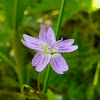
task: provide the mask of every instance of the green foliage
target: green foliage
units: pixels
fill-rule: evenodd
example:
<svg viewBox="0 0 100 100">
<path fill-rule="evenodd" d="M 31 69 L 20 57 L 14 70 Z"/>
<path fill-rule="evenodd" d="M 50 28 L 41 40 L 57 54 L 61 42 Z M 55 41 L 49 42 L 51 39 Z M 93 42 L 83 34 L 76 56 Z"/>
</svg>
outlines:
<svg viewBox="0 0 100 100">
<path fill-rule="evenodd" d="M 6 0 L 1 0 L 2 6 L 3 4 L 3 9 L 5 14 L 6 20 L 8 24 L 8 25 L 11 29 L 15 28 L 19 28 L 18 27 L 23 17 L 25 8 L 26 8 L 29 2 L 29 0 L 9 0 L 9 2 Z"/>
<path fill-rule="evenodd" d="M 61 0 L 5 0 L 0 0 L 0 100 L 26 100 L 26 98 L 30 100 L 36 100 L 42 97 L 42 93 L 38 94 L 37 87 L 38 72 L 36 72 L 32 66 L 31 61 L 36 52 L 25 47 L 21 45 L 20 38 L 22 38 L 22 34 L 27 34 L 31 35 L 35 37 L 38 37 L 40 26 L 44 25 L 48 26 L 52 26 L 55 31 L 56 28 L 58 15 L 59 13 L 59 9 L 61 4 Z M 79 46 L 78 50 L 74 52 L 66 54 L 62 54 L 64 57 L 69 67 L 69 69 L 64 75 L 60 75 L 56 74 L 51 68 L 49 83 L 48 96 L 48 100 L 57 100 L 57 99 L 54 94 L 59 94 L 63 96 L 63 100 L 99 100 L 100 98 L 100 72 L 97 66 L 98 61 L 99 63 L 100 53 L 100 14 L 99 16 L 100 10 L 92 12 L 92 0 L 66 0 L 66 4 L 65 6 L 60 35 L 60 39 L 62 36 L 65 39 L 73 38 L 75 40 L 74 44 Z M 27 85 L 23 85 L 23 87 L 25 87 L 31 90 L 27 96 L 23 93 L 21 93 L 20 88 L 20 81 L 24 81 Z M 47 68 L 41 72 L 41 81 L 40 79 L 41 87 L 41 91 L 42 91 L 45 78 L 47 70 Z M 16 66 L 16 60 L 15 58 L 16 54 L 15 52 L 13 56 L 9 53 L 14 49 L 15 51 L 20 50 L 16 53 L 18 54 L 17 59 L 19 64 L 17 68 Z M 33 95 L 33 91 L 35 91 L 35 95 Z M 22 58 L 20 62 L 20 57 L 24 57 Z M 13 35 L 14 39 L 11 39 Z M 22 46 L 24 50 L 22 50 L 21 52 Z M 96 85 L 92 84 L 96 82 Z M 16 43 L 13 45 L 11 44 Z M 51 24 L 48 23 L 50 22 Z M 6 25 L 7 22 L 7 27 Z M 9 30 L 10 27 L 10 32 Z M 6 44 L 8 43 L 9 45 Z"/>
<path fill-rule="evenodd" d="M 57 99 L 54 93 L 49 89 L 48 90 L 48 95 L 47 93 L 48 99 L 49 100 L 57 100 Z"/>
<path fill-rule="evenodd" d="M 31 6 L 33 9 L 29 9 L 30 13 L 34 14 L 46 12 L 52 10 L 59 8 L 60 8 L 61 0 L 48 0 L 50 1 L 46 0 L 40 0 L 40 2 L 39 2 L 36 0 L 34 0 L 32 4 L 31 5 Z M 51 7 L 51 5 L 52 5 L 52 6 Z M 33 8 L 33 7 L 34 7 L 35 8 Z"/>
<path fill-rule="evenodd" d="M 7 64 L 14 68 L 15 66 L 14 62 L 10 59 L 12 58 L 9 58 L 9 57 L 4 49 L 0 47 L 0 58 L 6 62 L 7 63 L 9 63 Z"/>
<path fill-rule="evenodd" d="M 96 90 L 99 96 L 100 96 L 100 85 L 99 83 L 96 87 Z"/>
<path fill-rule="evenodd" d="M 9 33 L 8 32 L 8 28 L 4 26 L 0 26 L 0 42 L 6 47 L 7 47 L 6 44 L 9 43 L 10 39 Z"/>
<path fill-rule="evenodd" d="M 81 87 L 76 85 L 78 84 L 76 82 L 72 82 L 70 85 L 70 86 L 68 90 L 69 99 L 72 100 L 77 100 L 82 99 L 80 100 L 85 100 L 84 94 L 83 93 L 82 88 L 85 88 L 81 86 Z"/>
<path fill-rule="evenodd" d="M 94 100 L 94 96 L 95 90 L 94 86 L 91 84 L 90 84 L 87 89 L 87 100 Z"/>
</svg>

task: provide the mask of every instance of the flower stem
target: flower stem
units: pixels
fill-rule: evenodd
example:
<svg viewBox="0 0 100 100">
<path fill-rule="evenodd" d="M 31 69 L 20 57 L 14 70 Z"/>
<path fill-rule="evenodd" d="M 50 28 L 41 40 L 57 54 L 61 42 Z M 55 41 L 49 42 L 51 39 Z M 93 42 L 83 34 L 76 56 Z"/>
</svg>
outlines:
<svg viewBox="0 0 100 100">
<path fill-rule="evenodd" d="M 39 71 L 38 78 L 38 90 L 40 93 L 40 73 Z"/>
<path fill-rule="evenodd" d="M 64 10 L 65 2 L 65 0 L 62 0 L 62 2 L 60 12 L 58 19 L 56 31 L 55 33 L 56 39 L 57 41 L 58 39 L 61 26 L 62 19 Z M 50 72 L 51 67 L 49 63 L 46 76 L 44 85 L 43 89 L 43 93 L 46 94 L 47 93 L 48 85 L 49 78 Z"/>
<path fill-rule="evenodd" d="M 61 24 L 63 16 L 65 3 L 66 0 L 62 0 L 62 2 L 60 12 L 57 23 L 56 31 L 55 32 L 56 40 L 58 40 L 61 27 Z"/>
<path fill-rule="evenodd" d="M 48 67 L 46 76 L 44 85 L 43 92 L 43 93 L 47 93 L 48 85 L 49 78 L 50 72 L 51 67 L 50 64 L 46 67 Z"/>
</svg>

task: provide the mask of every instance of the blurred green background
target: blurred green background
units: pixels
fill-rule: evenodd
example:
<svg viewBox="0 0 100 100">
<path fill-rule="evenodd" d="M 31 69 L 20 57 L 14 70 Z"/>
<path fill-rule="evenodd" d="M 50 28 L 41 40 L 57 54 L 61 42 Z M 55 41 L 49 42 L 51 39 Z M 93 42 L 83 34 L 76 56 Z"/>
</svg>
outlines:
<svg viewBox="0 0 100 100">
<path fill-rule="evenodd" d="M 61 1 L 63 0 L 0 0 L 0 100 L 36 100 L 40 98 L 38 94 L 32 93 L 27 89 L 30 89 L 36 91 L 37 91 L 37 86 L 38 72 L 35 71 L 31 64 L 32 59 L 36 51 L 32 50 L 31 50 L 23 45 L 22 44 L 20 40 L 24 37 L 22 37 L 23 34 L 27 34 L 38 38 L 39 32 L 41 26 L 45 25 L 48 27 L 52 26 L 51 27 L 55 30 L 58 17 L 60 11 Z M 78 50 L 74 52 L 66 54 L 62 54 L 64 57 L 66 61 L 69 66 L 69 70 L 63 75 L 59 75 L 57 74 L 52 70 L 51 70 L 49 82 L 48 99 L 51 100 L 100 100 L 100 8 L 100 0 L 66 0 L 66 3 L 63 17 L 61 30 L 60 34 L 59 39 L 62 37 L 65 39 L 75 39 L 75 40 L 74 44 L 79 46 Z M 43 86 L 46 74 L 47 68 L 45 70 L 41 72 L 41 91 L 43 88 Z M 22 94 L 20 90 L 23 84 L 24 86 L 25 84 L 30 86 L 25 86 L 23 90 L 24 92 L 28 92 L 30 93 Z M 26 99 L 25 95 L 32 96 L 33 96 L 33 98 L 29 98 L 29 97 Z M 33 89 L 30 88 L 32 87 Z"/>
</svg>

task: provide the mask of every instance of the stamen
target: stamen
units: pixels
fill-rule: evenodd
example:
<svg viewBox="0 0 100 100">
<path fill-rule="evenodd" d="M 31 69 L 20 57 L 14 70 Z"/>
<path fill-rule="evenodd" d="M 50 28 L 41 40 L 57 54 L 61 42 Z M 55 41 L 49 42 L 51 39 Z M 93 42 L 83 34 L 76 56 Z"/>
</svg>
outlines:
<svg viewBox="0 0 100 100">
<path fill-rule="evenodd" d="M 55 53 L 54 55 L 53 53 L 51 56 L 52 59 L 55 59 L 56 57 Z"/>
<path fill-rule="evenodd" d="M 41 49 L 44 49 L 43 45 L 42 47 L 41 45 Z"/>
<path fill-rule="evenodd" d="M 42 54 L 46 55 L 49 54 L 53 55 L 51 54 L 58 53 L 58 49 L 54 46 L 56 45 L 44 44 L 46 45 L 41 46 L 41 49 L 45 52 Z"/>
</svg>

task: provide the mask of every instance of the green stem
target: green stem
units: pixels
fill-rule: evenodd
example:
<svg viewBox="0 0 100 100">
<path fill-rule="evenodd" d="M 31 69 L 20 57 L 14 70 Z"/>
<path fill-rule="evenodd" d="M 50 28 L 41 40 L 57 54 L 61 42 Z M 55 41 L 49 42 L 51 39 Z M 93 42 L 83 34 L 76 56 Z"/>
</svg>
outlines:
<svg viewBox="0 0 100 100">
<path fill-rule="evenodd" d="M 40 73 L 39 71 L 38 78 L 38 91 L 40 92 L 41 91 L 40 88 Z"/>
<path fill-rule="evenodd" d="M 93 86 L 96 86 L 98 84 L 100 73 L 100 59 L 97 66 L 96 72 L 94 77 Z"/>
<path fill-rule="evenodd" d="M 99 80 L 100 72 L 100 61 L 99 59 L 96 71 L 94 77 L 93 84 L 89 91 L 88 96 L 88 98 L 86 99 L 90 100 L 94 100 L 95 90 L 96 85 L 97 86 Z"/>
<path fill-rule="evenodd" d="M 60 13 L 58 19 L 57 25 L 56 32 L 55 31 L 56 40 L 58 40 L 59 33 L 61 28 L 61 24 L 63 15 L 65 3 L 65 0 L 62 0 L 61 8 Z M 47 94 L 45 93 L 47 93 L 48 85 L 49 78 L 50 74 L 50 70 L 51 68 L 50 64 L 46 67 L 48 67 L 46 76 L 44 85 L 43 89 L 43 93 Z"/>
<path fill-rule="evenodd" d="M 57 23 L 56 31 L 55 32 L 56 40 L 58 40 L 61 27 L 61 24 L 64 11 L 65 1 L 67 0 L 62 0 L 62 2 L 60 12 Z"/>
<path fill-rule="evenodd" d="M 51 67 L 50 64 L 46 67 L 48 67 L 46 76 L 44 85 L 43 92 L 46 93 L 47 93 L 48 85 L 49 78 L 50 72 Z"/>
<path fill-rule="evenodd" d="M 14 50 L 15 55 L 14 58 L 15 56 L 16 65 L 16 69 L 15 69 L 18 75 L 18 78 L 21 86 L 24 82 L 25 80 L 25 78 L 24 80 L 22 74 L 23 76 L 22 72 L 23 74 L 23 70 L 24 66 L 23 68 L 24 64 L 24 58 L 23 53 L 24 55 L 23 50 L 21 43 L 20 36 L 17 32 L 16 23 L 16 18 L 17 10 L 18 0 L 15 0 L 14 5 L 14 9 L 13 12 L 14 10 L 13 15 L 12 23 L 13 21 L 13 26 L 14 27 L 10 28 L 10 34 L 11 38 L 12 46 Z"/>
<path fill-rule="evenodd" d="M 21 73 L 22 73 L 22 69 L 24 61 L 23 63 L 23 51 L 20 40 L 19 34 L 13 29 L 14 30 L 10 30 L 11 35 L 12 45 L 14 50 L 15 56 L 16 66 L 16 70 L 20 84 L 21 86 L 23 83 L 23 77 Z"/>
</svg>

